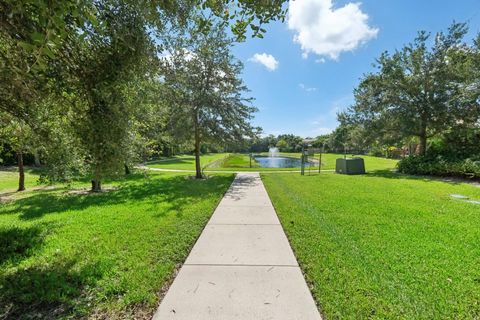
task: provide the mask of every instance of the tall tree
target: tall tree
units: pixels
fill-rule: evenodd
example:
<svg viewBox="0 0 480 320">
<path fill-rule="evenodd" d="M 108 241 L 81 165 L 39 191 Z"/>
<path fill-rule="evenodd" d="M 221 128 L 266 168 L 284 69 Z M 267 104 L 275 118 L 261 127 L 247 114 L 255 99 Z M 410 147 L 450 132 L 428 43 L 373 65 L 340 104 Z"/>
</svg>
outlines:
<svg viewBox="0 0 480 320">
<path fill-rule="evenodd" d="M 472 121 L 479 112 L 478 97 L 479 80 L 470 73 L 472 69 L 468 67 L 472 57 L 469 52 L 475 49 L 462 41 L 468 29 L 465 24 L 453 23 L 446 34 L 441 32 L 436 34 L 433 45 L 429 48 L 430 33 L 420 32 L 414 42 L 391 55 L 385 51 L 377 61 L 378 72 L 367 74 L 362 80 L 355 92 L 355 104 L 349 110 L 350 119 L 363 124 L 367 132 L 379 135 L 398 135 L 402 138 L 417 137 L 419 141 L 419 154 L 425 154 L 427 147 L 427 139 L 445 130 L 459 121 Z"/>
<path fill-rule="evenodd" d="M 0 111 L 0 142 L 9 144 L 14 151 L 16 156 L 19 176 L 18 177 L 18 191 L 25 191 L 25 178 L 24 155 L 33 148 L 32 142 L 33 140 L 33 136 L 31 128 L 25 123 L 6 113 Z"/>
<path fill-rule="evenodd" d="M 226 34 L 221 24 L 216 24 L 204 33 L 191 32 L 188 41 L 177 41 L 174 52 L 165 59 L 165 84 L 171 89 L 173 100 L 171 115 L 176 124 L 193 138 L 196 162 L 196 178 L 202 178 L 202 172 L 200 157 L 202 143 L 206 141 L 240 141 L 246 137 L 254 135 L 254 129 L 249 122 L 256 108 L 250 105 L 251 99 L 243 96 L 247 90 L 240 76 L 243 65 L 231 54 L 232 40 Z"/>
<path fill-rule="evenodd" d="M 88 40 L 78 44 L 78 53 L 75 57 L 78 61 L 73 72 L 80 98 L 84 105 L 84 109 L 80 112 L 76 122 L 76 127 L 84 147 L 88 154 L 88 162 L 91 168 L 92 182 L 92 191 L 101 191 L 101 180 L 107 175 L 122 171 L 127 158 L 131 135 L 133 110 L 136 106 L 134 97 L 137 93 L 132 91 L 130 87 L 138 83 L 137 79 L 146 77 L 149 73 L 149 68 L 155 69 L 155 62 L 153 58 L 155 52 L 152 40 L 147 34 L 144 17 L 137 12 L 136 8 L 125 1 L 112 1 L 115 5 L 105 7 L 98 11 L 99 19 L 104 22 L 104 26 L 90 31 L 87 36 Z"/>
</svg>

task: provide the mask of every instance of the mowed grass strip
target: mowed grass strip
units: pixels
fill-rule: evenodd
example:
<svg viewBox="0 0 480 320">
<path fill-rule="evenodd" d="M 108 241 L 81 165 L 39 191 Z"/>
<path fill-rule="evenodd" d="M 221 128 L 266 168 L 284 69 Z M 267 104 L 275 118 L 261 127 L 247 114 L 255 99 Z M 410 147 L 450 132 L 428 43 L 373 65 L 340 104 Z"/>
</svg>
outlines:
<svg viewBox="0 0 480 320">
<path fill-rule="evenodd" d="M 250 156 L 247 154 L 230 154 L 225 158 L 221 161 L 217 162 L 219 167 L 228 169 L 231 168 L 245 168 L 250 169 L 250 163 L 253 169 L 258 167 L 258 164 L 256 160 L 252 157 L 250 161 Z M 217 169 L 214 167 L 209 167 L 212 169 Z"/>
<path fill-rule="evenodd" d="M 198 236 L 233 179 L 231 174 L 213 176 L 201 181 L 194 180 L 185 175 L 160 173 L 151 173 L 148 177 L 137 175 L 118 183 L 112 182 L 118 189 L 98 194 L 71 194 L 65 190 L 33 191 L 30 196 L 4 204 L 0 204 L 0 315 L 7 318 L 18 319 L 33 317 L 42 318 L 94 317 L 103 318 L 133 318 L 148 317 L 156 308 L 159 293 L 173 275 L 174 269 L 183 262 Z"/>
<path fill-rule="evenodd" d="M 146 164 L 148 167 L 165 169 L 192 170 L 195 170 L 195 155 L 180 155 L 175 157 L 158 160 L 149 162 Z M 200 159 L 201 167 L 203 168 L 216 161 L 219 161 L 228 156 L 228 153 L 212 153 L 201 155 Z"/>
<path fill-rule="evenodd" d="M 480 201 L 480 188 L 465 184 L 455 184 L 422 178 L 416 178 L 386 172 L 357 176 L 349 176 L 330 173 L 314 176 L 303 176 L 291 174 L 279 174 L 261 175 L 294 250 L 323 314 L 329 319 L 480 319 L 480 206 L 451 198 L 450 194 L 461 194 Z"/>
</svg>

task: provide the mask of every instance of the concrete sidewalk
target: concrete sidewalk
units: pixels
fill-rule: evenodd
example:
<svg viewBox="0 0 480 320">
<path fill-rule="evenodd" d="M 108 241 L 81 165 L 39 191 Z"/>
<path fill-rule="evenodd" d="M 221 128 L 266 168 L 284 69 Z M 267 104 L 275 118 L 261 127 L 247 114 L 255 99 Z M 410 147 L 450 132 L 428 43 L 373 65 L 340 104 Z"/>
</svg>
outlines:
<svg viewBox="0 0 480 320">
<path fill-rule="evenodd" d="M 320 315 L 304 279 L 300 269 L 258 173 L 239 173 L 227 193 L 222 200 L 198 240 L 154 316 L 156 320 L 173 319 L 192 320 L 267 319 L 284 320 L 296 319 L 300 320 L 321 319 Z"/>
</svg>

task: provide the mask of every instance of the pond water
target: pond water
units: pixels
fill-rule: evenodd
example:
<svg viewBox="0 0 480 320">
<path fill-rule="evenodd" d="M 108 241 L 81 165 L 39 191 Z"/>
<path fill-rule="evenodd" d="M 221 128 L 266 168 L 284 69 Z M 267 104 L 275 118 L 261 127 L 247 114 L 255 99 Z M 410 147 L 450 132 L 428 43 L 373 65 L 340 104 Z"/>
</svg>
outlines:
<svg viewBox="0 0 480 320">
<path fill-rule="evenodd" d="M 301 160 L 296 158 L 282 157 L 268 157 L 256 156 L 255 159 L 258 163 L 260 167 L 275 168 L 300 168 L 301 166 Z M 306 167 L 310 166 L 307 162 Z"/>
</svg>

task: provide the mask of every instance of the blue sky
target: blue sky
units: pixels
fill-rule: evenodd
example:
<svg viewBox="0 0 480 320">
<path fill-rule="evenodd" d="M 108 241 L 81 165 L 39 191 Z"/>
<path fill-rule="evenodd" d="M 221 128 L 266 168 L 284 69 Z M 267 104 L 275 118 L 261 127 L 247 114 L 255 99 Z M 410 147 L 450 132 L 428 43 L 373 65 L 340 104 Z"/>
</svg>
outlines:
<svg viewBox="0 0 480 320">
<path fill-rule="evenodd" d="M 363 74 L 372 70 L 372 62 L 385 50 L 392 51 L 413 40 L 418 30 L 426 30 L 434 33 L 441 30 L 446 30 L 453 20 L 461 22 L 469 21 L 470 32 L 466 38 L 470 41 L 480 30 L 480 0 L 366 0 L 359 2 L 328 0 L 295 0 L 290 5 L 290 14 L 289 21 L 284 23 L 272 23 L 266 27 L 267 31 L 263 39 L 248 39 L 245 43 L 237 44 L 234 49 L 234 53 L 245 65 L 243 79 L 251 91 L 250 95 L 256 99 L 254 103 L 259 109 L 253 122 L 264 129 L 265 134 L 293 133 L 304 137 L 308 136 L 312 137 L 329 132 L 337 126 L 335 113 L 353 102 L 353 91 Z"/>
</svg>

